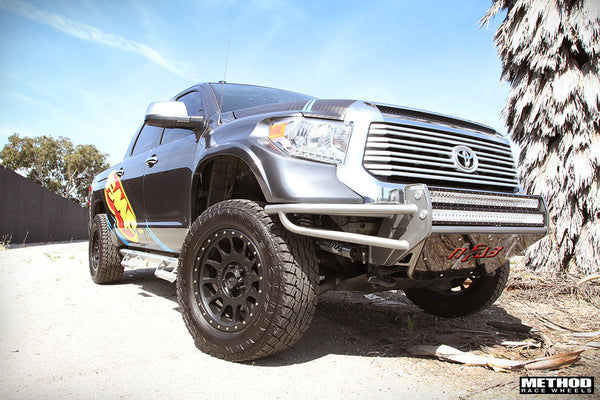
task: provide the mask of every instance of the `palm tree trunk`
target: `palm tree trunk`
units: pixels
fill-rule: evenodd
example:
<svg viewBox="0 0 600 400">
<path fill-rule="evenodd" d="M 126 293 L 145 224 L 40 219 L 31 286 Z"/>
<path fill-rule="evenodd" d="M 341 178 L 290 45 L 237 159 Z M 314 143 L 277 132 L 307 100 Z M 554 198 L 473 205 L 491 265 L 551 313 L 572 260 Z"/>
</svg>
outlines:
<svg viewBox="0 0 600 400">
<path fill-rule="evenodd" d="M 523 261 L 532 268 L 557 272 L 577 270 L 586 273 L 600 271 L 600 142 L 600 0 L 495 0 L 481 23 L 486 22 L 502 10 L 506 11 L 506 17 L 494 36 L 503 67 L 502 78 L 510 83 L 511 88 L 503 114 L 511 139 L 520 146 L 519 173 L 523 187 L 529 193 L 544 195 L 548 203 L 551 221 L 551 233 L 529 248 Z"/>
</svg>

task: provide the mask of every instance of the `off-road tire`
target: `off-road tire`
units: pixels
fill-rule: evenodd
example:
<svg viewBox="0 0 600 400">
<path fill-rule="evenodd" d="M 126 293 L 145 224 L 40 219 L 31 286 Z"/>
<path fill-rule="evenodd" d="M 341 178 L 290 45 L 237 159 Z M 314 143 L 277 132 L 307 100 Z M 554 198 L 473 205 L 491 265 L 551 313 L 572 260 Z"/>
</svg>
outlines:
<svg viewBox="0 0 600 400">
<path fill-rule="evenodd" d="M 426 312 L 435 315 L 443 317 L 456 317 L 463 316 L 474 313 L 487 307 L 494 303 L 499 297 L 506 286 L 509 274 L 510 268 L 509 262 L 506 262 L 491 275 L 488 275 L 472 278 L 468 287 L 462 286 L 460 282 L 455 283 L 454 290 L 437 291 L 426 288 L 410 289 L 405 289 L 405 294 L 413 303 Z"/>
<path fill-rule="evenodd" d="M 304 237 L 294 235 L 283 229 L 278 220 L 269 216 L 258 203 L 246 200 L 227 200 L 214 205 L 201 214 L 193 224 L 185 240 L 179 260 L 177 286 L 177 294 L 184 321 L 196 344 L 203 351 L 218 358 L 237 362 L 253 360 L 268 356 L 292 346 L 304 333 L 313 317 L 317 299 L 318 269 L 314 251 L 309 240 Z"/>
<path fill-rule="evenodd" d="M 106 214 L 97 214 L 92 221 L 89 237 L 89 267 L 92 280 L 98 284 L 106 284 L 118 282 L 122 277 L 124 269 L 120 262 L 122 258 L 117 247 L 112 243 L 110 231 Z"/>
</svg>

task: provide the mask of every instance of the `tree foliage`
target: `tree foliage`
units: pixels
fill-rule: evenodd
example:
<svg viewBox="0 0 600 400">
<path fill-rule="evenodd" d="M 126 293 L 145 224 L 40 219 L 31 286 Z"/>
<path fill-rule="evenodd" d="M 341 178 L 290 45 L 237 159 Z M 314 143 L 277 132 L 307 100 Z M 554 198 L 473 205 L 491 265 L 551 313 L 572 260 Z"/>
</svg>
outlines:
<svg viewBox="0 0 600 400">
<path fill-rule="evenodd" d="M 0 163 L 10 169 L 23 174 L 29 179 L 64 197 L 77 201 L 82 205 L 86 205 L 89 185 L 96 174 L 109 167 L 106 161 L 108 155 L 101 153 L 94 145 L 80 145 L 74 146 L 70 139 L 63 137 L 54 138 L 47 136 L 41 136 L 33 138 L 21 137 L 16 133 L 9 137 L 8 142 L 0 152 Z"/>
<path fill-rule="evenodd" d="M 600 0 L 494 0 L 486 16 L 481 20 L 484 24 L 501 10 L 506 10 L 506 17 L 494 36 L 503 65 L 502 77 L 512 85 L 503 115 L 511 137 L 520 147 L 519 174 L 524 187 L 529 192 L 543 195 L 548 202 L 551 220 L 551 233 L 528 249 L 525 260 L 532 268 L 559 271 L 577 269 L 587 273 L 599 270 L 600 248 L 600 46 Z"/>
</svg>

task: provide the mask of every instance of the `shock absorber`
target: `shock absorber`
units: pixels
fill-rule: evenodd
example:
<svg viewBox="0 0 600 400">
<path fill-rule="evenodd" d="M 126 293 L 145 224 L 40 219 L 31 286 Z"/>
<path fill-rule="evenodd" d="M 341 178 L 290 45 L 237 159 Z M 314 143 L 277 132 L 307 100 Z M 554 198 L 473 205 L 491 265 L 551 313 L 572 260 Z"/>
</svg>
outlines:
<svg viewBox="0 0 600 400">
<path fill-rule="evenodd" d="M 318 240 L 317 243 L 321 249 L 330 253 L 344 257 L 349 258 L 353 261 L 361 261 L 361 253 L 359 248 L 351 245 L 333 241 L 325 240 Z"/>
</svg>

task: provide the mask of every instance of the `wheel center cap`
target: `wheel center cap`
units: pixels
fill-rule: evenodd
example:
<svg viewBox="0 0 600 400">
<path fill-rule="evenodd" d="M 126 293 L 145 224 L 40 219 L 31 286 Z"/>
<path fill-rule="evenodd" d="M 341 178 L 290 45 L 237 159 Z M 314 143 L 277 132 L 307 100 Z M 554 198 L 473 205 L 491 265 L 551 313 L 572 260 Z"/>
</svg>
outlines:
<svg viewBox="0 0 600 400">
<path fill-rule="evenodd" d="M 225 269 L 222 280 L 222 284 L 223 290 L 228 296 L 233 297 L 237 297 L 241 295 L 245 290 L 244 279 L 245 271 L 242 266 L 236 263 L 230 263 Z"/>
</svg>

